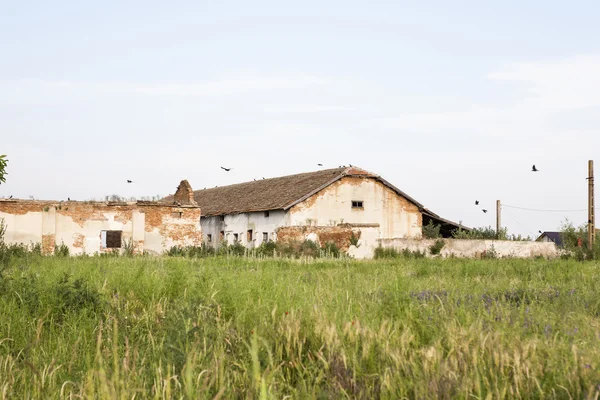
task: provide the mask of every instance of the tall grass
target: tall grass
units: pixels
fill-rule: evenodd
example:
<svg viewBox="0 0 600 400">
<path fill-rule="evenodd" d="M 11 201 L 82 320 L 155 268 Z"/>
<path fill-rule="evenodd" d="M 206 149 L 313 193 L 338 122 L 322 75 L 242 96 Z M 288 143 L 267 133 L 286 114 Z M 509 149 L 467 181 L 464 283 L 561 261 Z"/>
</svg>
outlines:
<svg viewBox="0 0 600 400">
<path fill-rule="evenodd" d="M 600 389 L 600 329 L 599 264 L 562 260 L 513 260 L 403 259 L 373 261 L 260 259 L 237 257 L 213 257 L 197 259 L 178 257 L 146 258 L 91 257 L 69 258 L 31 256 L 7 261 L 0 276 L 0 398 L 188 398 L 388 398 L 598 398 Z"/>
</svg>

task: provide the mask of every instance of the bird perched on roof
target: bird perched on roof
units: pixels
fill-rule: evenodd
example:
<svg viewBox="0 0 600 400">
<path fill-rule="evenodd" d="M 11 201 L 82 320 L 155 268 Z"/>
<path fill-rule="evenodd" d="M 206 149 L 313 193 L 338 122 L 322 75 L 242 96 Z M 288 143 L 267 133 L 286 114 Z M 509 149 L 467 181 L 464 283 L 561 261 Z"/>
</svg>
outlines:
<svg viewBox="0 0 600 400">
<path fill-rule="evenodd" d="M 68 201 L 71 201 L 70 197 L 68 197 Z"/>
<path fill-rule="evenodd" d="M 220 168 L 226 171 L 227 172 L 228 172 L 233 168 L 226 168 L 221 166 Z"/>
<path fill-rule="evenodd" d="M 532 167 L 532 172 L 538 172 L 539 171 L 534 164 Z"/>
<path fill-rule="evenodd" d="M 489 211 L 486 209 L 482 209 L 483 213 L 487 213 Z"/>
<path fill-rule="evenodd" d="M 127 180 L 128 185 L 129 184 L 133 183 L 133 181 L 131 180 Z"/>
<path fill-rule="evenodd" d="M 13 195 L 10 195 L 9 199 L 12 199 L 13 197 Z"/>
<path fill-rule="evenodd" d="M 475 205 L 479 205 L 479 201 L 477 199 L 475 202 Z"/>
<path fill-rule="evenodd" d="M 323 166 L 324 165 L 320 163 L 316 164 L 319 166 Z"/>
<path fill-rule="evenodd" d="M 542 234 L 542 231 L 541 230 L 537 231 L 540 233 L 538 234 Z"/>
</svg>

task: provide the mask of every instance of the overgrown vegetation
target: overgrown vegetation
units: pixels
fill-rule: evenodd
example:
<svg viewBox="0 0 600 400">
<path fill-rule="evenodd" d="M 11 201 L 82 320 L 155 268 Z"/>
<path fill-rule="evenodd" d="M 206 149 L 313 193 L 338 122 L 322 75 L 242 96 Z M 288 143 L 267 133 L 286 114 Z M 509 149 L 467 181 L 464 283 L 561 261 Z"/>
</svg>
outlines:
<svg viewBox="0 0 600 400">
<path fill-rule="evenodd" d="M 175 246 L 169 249 L 165 254 L 169 256 L 180 256 L 194 258 L 199 258 L 225 255 L 234 256 L 271 257 L 277 256 L 291 258 L 312 257 L 310 258 L 332 257 L 336 258 L 342 256 L 340 249 L 333 242 L 327 242 L 321 247 L 315 242 L 308 239 L 303 241 L 292 241 L 278 242 L 270 241 L 264 242 L 258 247 L 253 249 L 247 248 L 240 243 L 230 244 L 222 243 L 217 250 L 207 245 L 181 247 Z"/>
<path fill-rule="evenodd" d="M 324 398 L 539 398 L 597 398 L 600 394 L 600 341 L 596 322 L 600 315 L 596 279 L 600 272 L 600 263 L 578 263 L 573 260 L 524 260 L 404 259 L 376 261 L 267 259 L 230 257 L 199 258 L 143 257 L 25 257 L 11 257 L 2 273 L 0 299 L 0 398 L 185 398 Z"/>
<path fill-rule="evenodd" d="M 442 239 L 437 239 L 434 244 L 432 244 L 429 248 L 430 252 L 432 255 L 436 255 L 440 254 L 441 251 L 445 244 L 445 241 Z"/>
<path fill-rule="evenodd" d="M 428 239 L 436 239 L 441 238 L 441 234 L 440 232 L 441 226 L 435 224 L 430 220 L 428 224 L 423 226 L 422 229 L 422 234 L 423 238 Z"/>
<path fill-rule="evenodd" d="M 520 241 L 530 241 L 533 239 L 529 236 L 525 237 L 521 235 L 508 234 L 507 228 L 502 228 L 497 233 L 495 228 L 489 226 L 487 227 L 475 227 L 468 231 L 463 229 L 458 229 L 452 232 L 453 239 L 469 239 L 473 240 L 477 239 L 482 240 L 497 240 Z"/>
<path fill-rule="evenodd" d="M 597 238 L 592 247 L 590 249 L 588 238 L 588 229 L 586 224 L 582 225 L 576 228 L 569 220 L 565 220 L 561 226 L 560 230 L 560 234 L 565 252 L 562 258 L 567 258 L 572 257 L 579 261 L 592 260 L 600 260 L 600 238 Z"/>
<path fill-rule="evenodd" d="M 374 254 L 374 259 L 418 259 L 427 257 L 425 251 L 414 250 L 404 249 L 400 251 L 393 248 L 385 248 L 380 246 L 375 249 Z"/>
<path fill-rule="evenodd" d="M 8 175 L 7 171 L 6 170 L 8 163 L 8 159 L 6 159 L 6 155 L 0 155 L 0 184 L 6 182 L 6 175 Z"/>
</svg>

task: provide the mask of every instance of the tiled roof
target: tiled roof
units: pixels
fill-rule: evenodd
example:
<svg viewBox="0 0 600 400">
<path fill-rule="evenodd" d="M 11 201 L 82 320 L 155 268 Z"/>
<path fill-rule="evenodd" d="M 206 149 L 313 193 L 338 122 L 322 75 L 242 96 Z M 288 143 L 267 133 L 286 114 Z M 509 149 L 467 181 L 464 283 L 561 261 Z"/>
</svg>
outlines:
<svg viewBox="0 0 600 400">
<path fill-rule="evenodd" d="M 249 182 L 195 191 L 194 197 L 201 210 L 203 216 L 209 216 L 283 209 L 286 210 L 332 184 L 345 176 L 366 177 L 376 179 L 420 208 L 423 206 L 379 176 L 356 167 L 342 167 L 267 179 L 263 179 Z M 173 201 L 173 196 L 169 196 L 163 201 Z"/>
</svg>

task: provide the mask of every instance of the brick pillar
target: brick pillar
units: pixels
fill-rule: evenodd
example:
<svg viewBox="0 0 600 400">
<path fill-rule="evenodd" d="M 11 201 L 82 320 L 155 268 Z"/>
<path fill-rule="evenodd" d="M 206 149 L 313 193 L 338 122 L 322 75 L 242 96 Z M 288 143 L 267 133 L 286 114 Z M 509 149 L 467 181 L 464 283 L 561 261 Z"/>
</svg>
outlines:
<svg viewBox="0 0 600 400">
<path fill-rule="evenodd" d="M 183 205 L 191 205 L 196 206 L 197 204 L 194 199 L 194 193 L 191 186 L 187 180 L 182 180 L 180 183 L 174 196 L 174 202 Z"/>
</svg>

